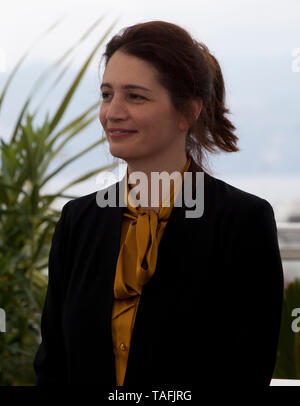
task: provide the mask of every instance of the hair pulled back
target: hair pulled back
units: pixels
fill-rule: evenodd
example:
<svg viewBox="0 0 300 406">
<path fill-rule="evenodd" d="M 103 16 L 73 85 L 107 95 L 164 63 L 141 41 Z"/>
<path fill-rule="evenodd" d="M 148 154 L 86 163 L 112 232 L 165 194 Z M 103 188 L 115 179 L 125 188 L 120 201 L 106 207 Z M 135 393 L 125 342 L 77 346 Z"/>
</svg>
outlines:
<svg viewBox="0 0 300 406">
<path fill-rule="evenodd" d="M 157 79 L 161 85 L 165 87 L 176 110 L 182 113 L 189 123 L 189 128 L 186 139 L 186 152 L 191 155 L 200 168 L 204 169 L 204 159 L 206 160 L 206 152 L 217 153 L 222 151 L 229 152 L 235 152 L 240 150 L 236 145 L 238 138 L 233 132 L 236 128 L 229 119 L 225 116 L 229 111 L 225 104 L 225 89 L 223 75 L 218 61 L 209 51 L 206 45 L 193 39 L 185 29 L 173 23 L 158 20 L 140 23 L 124 28 L 107 43 L 104 54 L 106 66 L 111 56 L 118 50 L 151 63 L 157 69 Z M 190 102 L 195 99 L 201 99 L 203 103 L 199 117 L 195 117 Z"/>
</svg>

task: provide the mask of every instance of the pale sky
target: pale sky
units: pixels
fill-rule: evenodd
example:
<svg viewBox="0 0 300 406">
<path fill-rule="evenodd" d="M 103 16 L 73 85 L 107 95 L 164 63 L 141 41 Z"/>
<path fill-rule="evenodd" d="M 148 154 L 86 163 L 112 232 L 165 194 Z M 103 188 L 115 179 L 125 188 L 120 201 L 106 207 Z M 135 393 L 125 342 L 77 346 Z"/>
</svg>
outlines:
<svg viewBox="0 0 300 406">
<path fill-rule="evenodd" d="M 65 45 L 78 33 L 83 32 L 89 24 L 95 20 L 97 16 L 108 13 L 107 25 L 118 15 L 124 15 L 115 31 L 124 26 L 152 19 L 164 19 L 185 26 L 191 33 L 210 45 L 216 47 L 227 40 L 231 42 L 231 47 L 226 47 L 226 51 L 230 48 L 241 55 L 245 52 L 253 52 L 256 56 L 260 53 L 277 54 L 285 50 L 289 51 L 300 46 L 299 40 L 300 6 L 300 0 L 273 1 L 269 0 L 185 0 L 184 2 L 171 0 L 154 0 L 147 2 L 136 0 L 112 0 L 108 1 L 96 0 L 0 0 L 0 47 L 6 51 L 9 70 L 25 48 L 26 48 L 52 23 L 60 17 L 66 16 L 62 27 L 51 35 L 51 40 L 46 48 L 41 43 L 34 52 L 35 57 L 53 58 L 60 48 L 64 49 Z M 238 43 L 238 50 L 234 47 Z M 267 43 L 268 49 L 264 48 Z"/>
</svg>

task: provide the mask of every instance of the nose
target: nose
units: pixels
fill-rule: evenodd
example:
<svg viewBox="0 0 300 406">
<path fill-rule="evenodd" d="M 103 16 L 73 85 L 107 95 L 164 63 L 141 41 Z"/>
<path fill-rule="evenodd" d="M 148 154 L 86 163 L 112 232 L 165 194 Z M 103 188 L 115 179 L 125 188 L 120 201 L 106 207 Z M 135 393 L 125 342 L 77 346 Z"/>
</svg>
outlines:
<svg viewBox="0 0 300 406">
<path fill-rule="evenodd" d="M 106 119 L 109 121 L 113 121 L 127 118 L 128 114 L 125 104 L 121 99 L 122 98 L 113 97 L 109 103 L 107 107 L 106 114 Z"/>
</svg>

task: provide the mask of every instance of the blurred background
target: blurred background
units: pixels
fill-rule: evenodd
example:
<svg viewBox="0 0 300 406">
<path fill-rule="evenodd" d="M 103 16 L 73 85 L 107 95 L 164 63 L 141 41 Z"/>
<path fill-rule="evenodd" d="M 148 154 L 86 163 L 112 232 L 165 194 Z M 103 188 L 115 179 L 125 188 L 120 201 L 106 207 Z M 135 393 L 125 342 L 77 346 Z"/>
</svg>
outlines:
<svg viewBox="0 0 300 406">
<path fill-rule="evenodd" d="M 83 0 L 20 1 L 12 0 L 0 4 L 0 255 L 0 316 L 0 385 L 35 385 L 32 361 L 40 340 L 40 320 L 47 284 L 47 262 L 52 235 L 63 204 L 69 199 L 99 190 L 109 181 L 111 172 L 119 179 L 125 173 L 126 163 L 111 158 L 98 116 L 100 101 L 99 85 L 104 67 L 98 66 L 107 41 L 125 26 L 151 20 L 165 20 L 179 25 L 186 29 L 198 40 L 205 43 L 218 60 L 222 69 L 226 86 L 227 102 L 239 141 L 240 153 L 210 155 L 209 164 L 213 175 L 239 188 L 268 200 L 274 208 L 285 279 L 285 300 L 276 367 L 273 378 L 300 379 L 300 334 L 292 323 L 300 310 L 300 118 L 299 110 L 300 90 L 300 2 L 296 0 L 278 1 L 238 0 L 187 0 L 183 3 L 169 0 L 145 2 L 134 0 L 121 1 Z"/>
</svg>

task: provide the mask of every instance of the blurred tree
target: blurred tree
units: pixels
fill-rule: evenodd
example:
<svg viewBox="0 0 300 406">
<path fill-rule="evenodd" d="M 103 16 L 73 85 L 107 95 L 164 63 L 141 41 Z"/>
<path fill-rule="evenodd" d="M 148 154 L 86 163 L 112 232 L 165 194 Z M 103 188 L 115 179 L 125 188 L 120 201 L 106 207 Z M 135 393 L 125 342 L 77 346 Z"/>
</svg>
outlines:
<svg viewBox="0 0 300 406">
<path fill-rule="evenodd" d="M 52 208 L 51 204 L 59 197 L 68 199 L 77 197 L 66 194 L 67 189 L 106 169 L 114 167 L 116 163 L 92 170 L 75 179 L 53 194 L 43 194 L 42 190 L 50 180 L 55 179 L 64 168 L 104 142 L 106 138 L 97 141 L 78 152 L 62 163 L 55 170 L 49 171 L 50 165 L 64 147 L 84 130 L 99 115 L 93 111 L 100 107 L 98 102 L 87 108 L 75 119 L 58 131 L 56 129 L 93 57 L 117 21 L 112 24 L 98 42 L 82 66 L 66 94 L 58 105 L 52 119 L 47 112 L 43 125 L 37 126 L 33 123 L 37 110 L 31 115 L 28 111 L 28 106 L 36 90 L 47 77 L 50 71 L 61 65 L 66 58 L 92 31 L 102 21 L 100 17 L 84 35 L 37 80 L 19 115 L 16 126 L 8 143 L 1 139 L 0 150 L 1 157 L 0 166 L 0 307 L 6 311 L 6 333 L 0 333 L 0 385 L 35 385 L 35 376 L 33 368 L 33 358 L 40 342 L 40 319 L 45 298 L 48 277 L 46 272 L 51 241 L 55 225 L 59 218 L 60 212 Z M 0 110 L 10 83 L 30 50 L 22 56 L 9 76 L 0 96 Z M 69 66 L 64 66 L 52 88 L 60 81 Z M 44 33 L 43 37 L 56 27 L 58 21 Z"/>
</svg>

